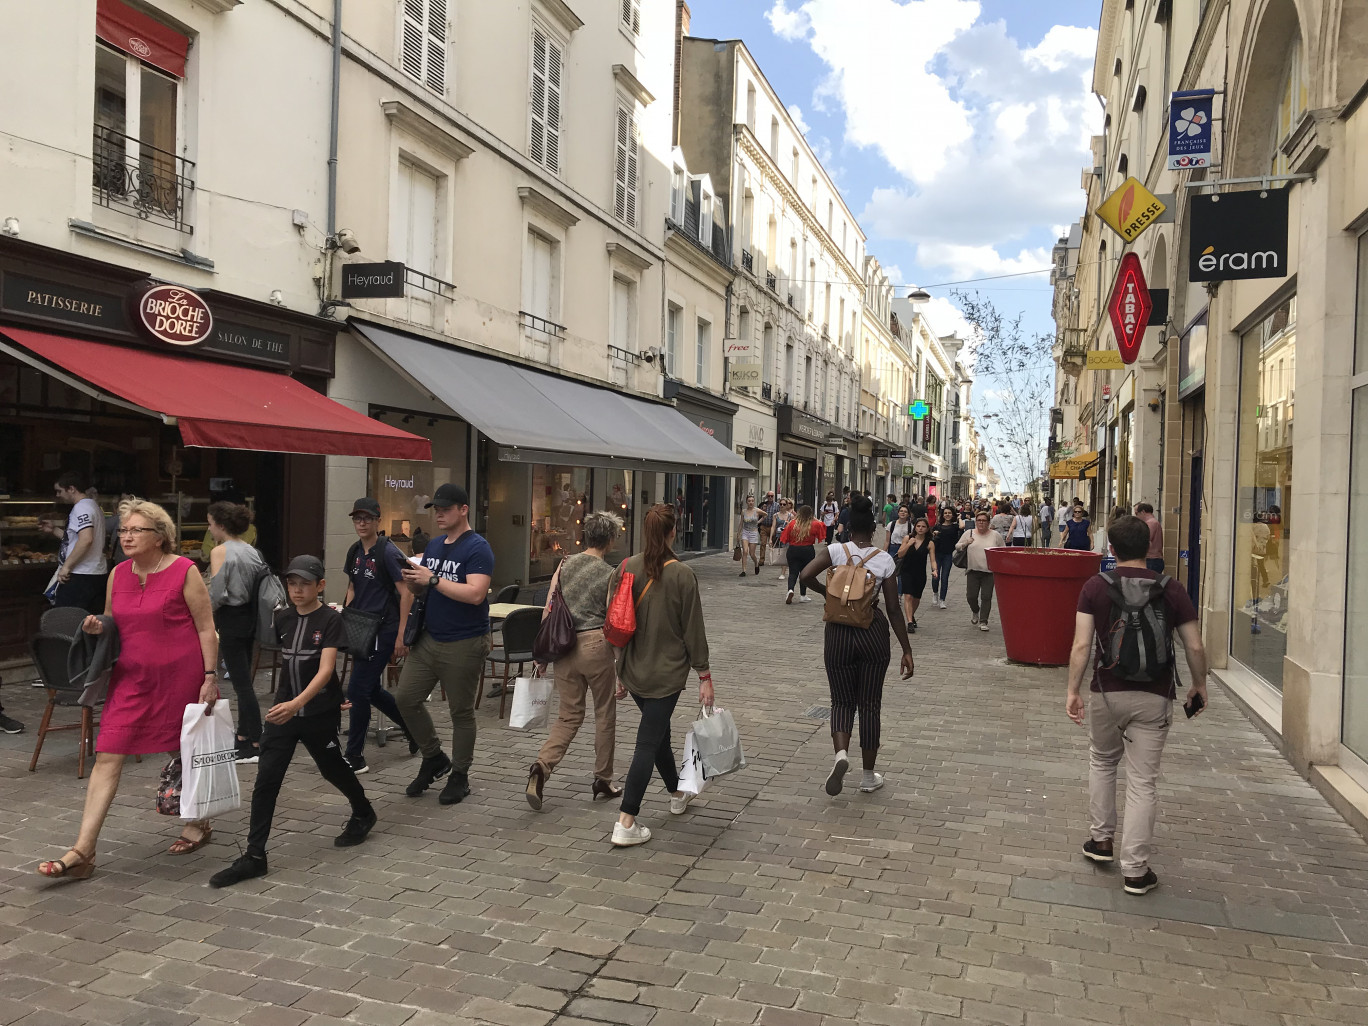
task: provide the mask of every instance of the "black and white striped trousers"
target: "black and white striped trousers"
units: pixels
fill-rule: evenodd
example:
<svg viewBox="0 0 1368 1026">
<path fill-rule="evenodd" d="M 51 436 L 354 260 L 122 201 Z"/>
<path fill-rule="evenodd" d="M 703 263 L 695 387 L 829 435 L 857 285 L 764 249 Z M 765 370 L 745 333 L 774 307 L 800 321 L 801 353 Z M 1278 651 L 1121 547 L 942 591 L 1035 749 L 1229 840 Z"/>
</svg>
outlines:
<svg viewBox="0 0 1368 1026">
<path fill-rule="evenodd" d="M 831 706 L 831 729 L 833 734 L 852 734 L 857 710 L 859 715 L 859 737 L 861 749 L 870 750 L 879 748 L 881 728 L 880 713 L 884 679 L 891 659 L 889 624 L 881 609 L 875 607 L 873 620 L 869 628 L 858 628 L 836 623 L 825 624 L 824 660 L 830 688 Z"/>
</svg>

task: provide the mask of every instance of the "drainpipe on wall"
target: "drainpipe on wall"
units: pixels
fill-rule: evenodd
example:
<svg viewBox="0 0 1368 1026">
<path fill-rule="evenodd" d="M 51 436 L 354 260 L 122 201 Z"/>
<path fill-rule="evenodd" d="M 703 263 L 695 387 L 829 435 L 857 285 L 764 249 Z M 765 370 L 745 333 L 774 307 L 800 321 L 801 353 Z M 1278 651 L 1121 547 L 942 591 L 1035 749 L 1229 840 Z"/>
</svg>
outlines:
<svg viewBox="0 0 1368 1026">
<path fill-rule="evenodd" d="M 333 0 L 333 12 L 331 28 L 331 77 L 329 151 L 327 163 L 326 236 L 324 244 L 322 274 L 319 282 L 320 316 L 329 316 L 333 307 L 329 300 L 332 273 L 337 246 L 336 241 L 338 140 L 340 115 L 340 72 L 342 41 L 342 0 Z"/>
</svg>

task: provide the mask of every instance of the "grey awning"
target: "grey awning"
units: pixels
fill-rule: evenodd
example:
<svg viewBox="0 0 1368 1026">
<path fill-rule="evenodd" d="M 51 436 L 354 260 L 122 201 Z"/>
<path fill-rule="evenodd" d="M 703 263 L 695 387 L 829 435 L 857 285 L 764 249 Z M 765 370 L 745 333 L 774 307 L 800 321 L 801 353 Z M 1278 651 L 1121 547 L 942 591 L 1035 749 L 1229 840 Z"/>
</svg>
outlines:
<svg viewBox="0 0 1368 1026">
<path fill-rule="evenodd" d="M 755 473 L 751 465 L 678 412 L 673 406 L 635 398 L 614 391 L 367 324 L 354 322 L 350 325 L 420 390 L 430 393 L 504 449 L 499 457 L 514 462 L 568 462 L 591 466 L 742 476 Z"/>
</svg>

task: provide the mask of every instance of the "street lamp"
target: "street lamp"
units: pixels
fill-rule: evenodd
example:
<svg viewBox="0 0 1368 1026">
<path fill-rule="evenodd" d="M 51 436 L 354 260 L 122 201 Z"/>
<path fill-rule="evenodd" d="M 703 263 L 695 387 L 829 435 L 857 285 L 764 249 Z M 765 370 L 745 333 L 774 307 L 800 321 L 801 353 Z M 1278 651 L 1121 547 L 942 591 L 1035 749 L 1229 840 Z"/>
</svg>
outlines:
<svg viewBox="0 0 1368 1026">
<path fill-rule="evenodd" d="M 918 287 L 909 292 L 907 298 L 914 303 L 927 302 L 932 299 L 931 294 L 922 288 Z"/>
</svg>

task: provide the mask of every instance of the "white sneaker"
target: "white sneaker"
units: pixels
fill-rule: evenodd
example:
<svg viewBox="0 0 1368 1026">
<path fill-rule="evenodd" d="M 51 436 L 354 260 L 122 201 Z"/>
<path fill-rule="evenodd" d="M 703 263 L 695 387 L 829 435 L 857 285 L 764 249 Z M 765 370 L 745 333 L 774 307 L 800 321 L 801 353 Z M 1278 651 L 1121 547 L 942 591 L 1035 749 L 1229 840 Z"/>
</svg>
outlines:
<svg viewBox="0 0 1368 1026">
<path fill-rule="evenodd" d="M 939 608 L 943 610 L 947 609 L 947 602 L 943 599 L 939 599 Z"/>
<path fill-rule="evenodd" d="M 669 806 L 669 810 L 672 815 L 682 815 L 686 810 L 689 805 L 698 795 L 686 791 L 681 793 L 682 796 L 671 796 Z"/>
<path fill-rule="evenodd" d="M 794 591 L 790 588 L 787 593 L 786 604 L 791 604 L 793 600 L 794 595 Z"/>
<path fill-rule="evenodd" d="M 839 795 L 843 788 L 843 779 L 849 768 L 849 759 L 844 753 L 836 758 L 833 768 L 826 781 L 825 786 L 826 793 L 831 796 Z"/>
<path fill-rule="evenodd" d="M 885 781 L 883 775 L 876 772 L 872 774 L 872 779 L 866 778 L 863 780 L 859 789 L 862 793 L 871 793 L 883 788 Z"/>
<path fill-rule="evenodd" d="M 637 822 L 632 827 L 624 827 L 619 823 L 615 823 L 612 833 L 611 841 L 612 845 L 620 847 L 633 846 L 643 844 L 651 839 L 651 830 Z"/>
<path fill-rule="evenodd" d="M 804 595 L 800 598 L 800 602 L 805 603 L 809 603 L 813 601 L 811 596 Z"/>
<path fill-rule="evenodd" d="M 985 632 L 989 630 L 989 626 L 986 621 L 979 624 L 979 629 Z"/>
</svg>

